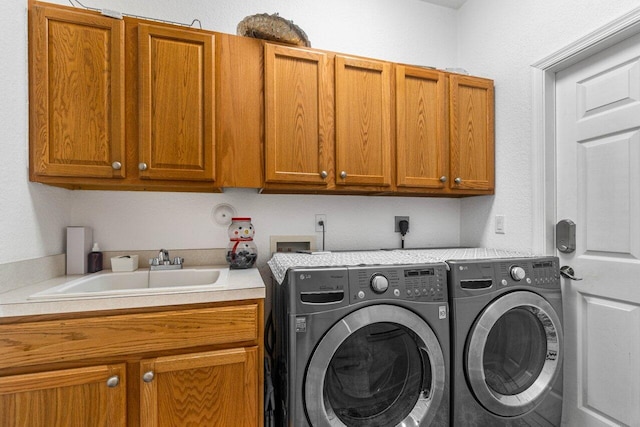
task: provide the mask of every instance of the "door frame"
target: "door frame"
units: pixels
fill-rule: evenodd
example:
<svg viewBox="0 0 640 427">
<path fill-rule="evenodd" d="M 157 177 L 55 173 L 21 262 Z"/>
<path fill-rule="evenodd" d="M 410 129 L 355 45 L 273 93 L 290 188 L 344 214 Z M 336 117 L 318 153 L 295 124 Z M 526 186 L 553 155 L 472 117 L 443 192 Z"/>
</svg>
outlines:
<svg viewBox="0 0 640 427">
<path fill-rule="evenodd" d="M 533 124 L 532 131 L 532 182 L 533 216 L 532 250 L 537 253 L 552 254 L 556 253 L 554 238 L 556 219 L 556 178 L 555 153 L 556 149 L 555 96 L 556 74 L 576 63 L 618 43 L 627 38 L 640 34 L 640 6 L 531 65 L 533 94 L 532 105 Z"/>
</svg>

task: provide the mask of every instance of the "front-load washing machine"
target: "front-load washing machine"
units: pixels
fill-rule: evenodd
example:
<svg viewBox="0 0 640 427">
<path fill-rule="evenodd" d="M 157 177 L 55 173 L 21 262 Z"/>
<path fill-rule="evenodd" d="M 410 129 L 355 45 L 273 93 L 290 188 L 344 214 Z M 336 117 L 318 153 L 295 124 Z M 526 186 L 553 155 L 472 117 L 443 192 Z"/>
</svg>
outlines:
<svg viewBox="0 0 640 427">
<path fill-rule="evenodd" d="M 449 426 L 449 326 L 445 263 L 407 263 L 401 254 L 378 251 L 313 255 L 291 254 L 276 255 L 268 262 L 274 274 L 272 312 L 275 336 L 273 353 L 278 426 L 343 426 Z"/>
<path fill-rule="evenodd" d="M 449 284 L 452 330 L 451 422 L 455 426 L 560 426 L 562 410 L 562 364 L 563 352 L 562 305 L 558 259 L 554 257 L 526 257 L 522 258 L 476 259 L 449 260 Z"/>
</svg>

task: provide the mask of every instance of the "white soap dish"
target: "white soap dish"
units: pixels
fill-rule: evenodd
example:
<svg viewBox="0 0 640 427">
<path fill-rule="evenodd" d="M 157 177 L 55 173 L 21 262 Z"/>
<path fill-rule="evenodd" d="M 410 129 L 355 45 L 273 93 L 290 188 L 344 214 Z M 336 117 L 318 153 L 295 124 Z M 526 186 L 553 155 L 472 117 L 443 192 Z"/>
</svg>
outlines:
<svg viewBox="0 0 640 427">
<path fill-rule="evenodd" d="M 111 257 L 111 268 L 113 272 L 130 272 L 134 271 L 138 269 L 138 255 L 124 255 L 126 256 Z"/>
</svg>

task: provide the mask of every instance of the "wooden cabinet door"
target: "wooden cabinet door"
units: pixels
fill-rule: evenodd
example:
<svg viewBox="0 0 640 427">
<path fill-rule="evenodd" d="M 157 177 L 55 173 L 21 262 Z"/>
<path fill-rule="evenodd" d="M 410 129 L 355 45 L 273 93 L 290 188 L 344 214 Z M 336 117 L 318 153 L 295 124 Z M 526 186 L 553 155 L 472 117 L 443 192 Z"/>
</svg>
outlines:
<svg viewBox="0 0 640 427">
<path fill-rule="evenodd" d="M 448 137 L 446 130 L 446 78 L 444 73 L 438 71 L 397 65 L 396 70 L 396 137 L 397 187 L 437 189 L 444 189 L 447 181 Z"/>
<path fill-rule="evenodd" d="M 30 168 L 32 181 L 38 176 L 118 178 L 124 177 L 125 170 L 124 103 L 124 25 L 122 21 L 87 12 L 80 12 L 68 9 L 35 5 L 31 8 L 30 31 Z"/>
<path fill-rule="evenodd" d="M 450 84 L 450 173 L 451 177 L 450 186 L 453 190 L 465 190 L 485 192 L 494 191 L 494 90 L 493 81 L 479 78 L 452 74 L 449 78 Z"/>
<path fill-rule="evenodd" d="M 391 182 L 391 156 L 392 152 L 391 115 L 391 63 L 336 55 L 335 61 L 336 109 L 336 184 L 343 185 L 390 186 Z"/>
<path fill-rule="evenodd" d="M 138 30 L 139 88 L 139 161 L 140 177 L 144 179 L 159 179 L 209 181 L 214 181 L 214 134 L 214 100 L 214 54 L 215 46 L 213 34 L 163 26 L 140 24 Z"/>
<path fill-rule="evenodd" d="M 262 40 L 226 34 L 216 34 L 216 165 L 216 186 L 222 188 L 235 187 L 260 188 L 264 186 L 264 83 L 264 65 L 263 56 L 264 48 Z"/>
<path fill-rule="evenodd" d="M 0 425 L 7 427 L 21 426 L 36 427 L 102 426 L 107 427 L 126 426 L 126 364 L 109 365 L 0 377 Z"/>
<path fill-rule="evenodd" d="M 262 425 L 263 415 L 260 411 L 259 374 L 258 369 L 263 367 L 258 361 L 258 347 L 249 347 L 182 355 L 161 357 L 140 361 L 140 372 L 142 379 L 140 402 L 140 423 L 141 427 L 182 426 L 243 426 L 250 427 Z"/>
<path fill-rule="evenodd" d="M 265 111 L 266 183 L 285 183 L 310 184 L 326 186 L 333 180 L 333 131 L 333 94 L 332 85 L 329 79 L 328 59 L 325 53 L 270 44 L 265 44 Z"/>
</svg>

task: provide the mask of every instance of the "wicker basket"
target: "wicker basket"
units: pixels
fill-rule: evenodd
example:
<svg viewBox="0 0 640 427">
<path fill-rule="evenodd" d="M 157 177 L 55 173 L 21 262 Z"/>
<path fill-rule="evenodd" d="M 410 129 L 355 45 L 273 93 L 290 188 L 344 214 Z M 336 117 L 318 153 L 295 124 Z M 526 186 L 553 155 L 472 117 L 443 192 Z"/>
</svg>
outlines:
<svg viewBox="0 0 640 427">
<path fill-rule="evenodd" d="M 275 41 L 294 45 L 310 47 L 310 42 L 305 32 L 291 21 L 285 19 L 281 17 L 277 13 L 270 15 L 265 13 L 263 14 L 258 14 L 245 17 L 237 26 L 237 34 L 243 36 Z"/>
</svg>

